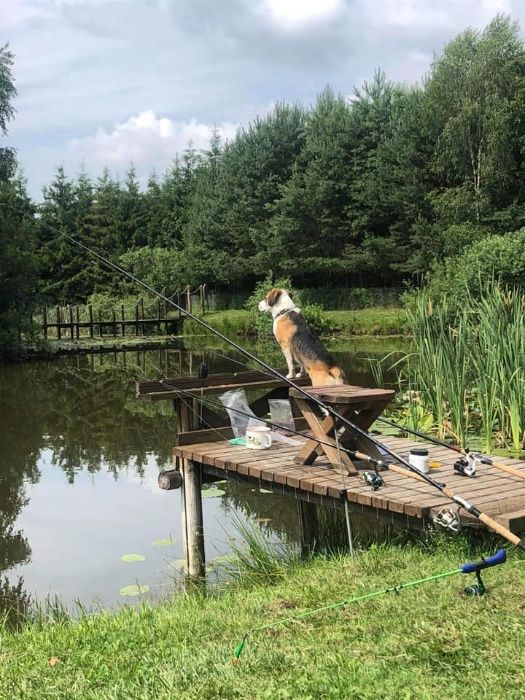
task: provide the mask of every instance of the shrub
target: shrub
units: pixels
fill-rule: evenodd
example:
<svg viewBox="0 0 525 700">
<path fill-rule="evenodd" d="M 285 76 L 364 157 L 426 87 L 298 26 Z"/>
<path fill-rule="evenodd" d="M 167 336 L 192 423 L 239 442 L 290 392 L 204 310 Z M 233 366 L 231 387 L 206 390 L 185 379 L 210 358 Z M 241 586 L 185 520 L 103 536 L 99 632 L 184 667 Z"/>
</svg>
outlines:
<svg viewBox="0 0 525 700">
<path fill-rule="evenodd" d="M 493 235 L 487 236 L 465 247 L 460 254 L 449 258 L 441 265 L 435 268 L 429 279 L 427 290 L 430 297 L 435 300 L 447 297 L 453 306 L 454 302 L 460 306 L 466 289 L 478 297 L 487 280 L 494 279 L 503 286 L 525 287 L 525 257 L 523 253 L 525 246 L 525 227 L 518 231 L 501 235 Z"/>
</svg>

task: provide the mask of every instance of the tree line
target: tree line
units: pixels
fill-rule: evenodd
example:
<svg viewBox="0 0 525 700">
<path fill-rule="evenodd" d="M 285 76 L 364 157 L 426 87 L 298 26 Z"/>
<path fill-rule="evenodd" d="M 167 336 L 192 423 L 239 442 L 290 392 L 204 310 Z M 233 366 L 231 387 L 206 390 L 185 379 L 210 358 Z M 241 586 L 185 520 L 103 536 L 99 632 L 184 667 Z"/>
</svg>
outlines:
<svg viewBox="0 0 525 700">
<path fill-rule="evenodd" d="M 3 230 L 0 270 L 28 270 L 13 309 L 20 311 L 19 299 L 30 299 L 35 291 L 47 302 L 82 302 L 95 292 L 123 293 L 122 282 L 98 264 L 89 262 L 49 227 L 64 231 L 122 264 L 155 286 L 173 288 L 205 282 L 214 288 L 250 288 L 270 270 L 300 286 L 384 286 L 418 282 L 442 261 L 490 236 L 506 234 L 525 226 L 525 51 L 517 23 L 500 14 L 482 31 L 464 30 L 436 55 L 425 78 L 415 85 L 393 83 L 380 69 L 347 99 L 326 86 L 312 106 L 282 103 L 237 132 L 236 137 L 225 143 L 214 129 L 207 149 L 199 151 L 189 145 L 161 178 L 153 174 L 142 190 L 132 165 L 122 182 L 105 170 L 95 181 L 84 172 L 71 180 L 60 166 L 43 193 L 43 201 L 37 205 L 26 196 L 24 183 L 13 174 L 14 153 L 4 148 L 0 153 Z M 4 133 L 13 114 L 12 56 L 6 46 L 0 55 L 0 128 Z M 29 241 L 27 257 L 21 256 L 19 240 Z"/>
</svg>

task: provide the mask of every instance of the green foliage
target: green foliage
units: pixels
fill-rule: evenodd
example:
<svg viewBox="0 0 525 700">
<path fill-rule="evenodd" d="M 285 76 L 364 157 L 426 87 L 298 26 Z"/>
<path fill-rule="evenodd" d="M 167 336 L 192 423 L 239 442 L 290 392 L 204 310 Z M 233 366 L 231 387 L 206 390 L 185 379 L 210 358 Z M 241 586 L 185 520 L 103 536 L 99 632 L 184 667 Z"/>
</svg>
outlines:
<svg viewBox="0 0 525 700">
<path fill-rule="evenodd" d="M 184 266 L 184 257 L 180 251 L 165 248 L 144 246 L 146 247 L 136 248 L 125 253 L 120 258 L 120 264 L 142 281 L 158 291 L 166 290 L 169 294 L 173 294 L 177 289 L 181 290 L 185 279 Z"/>
<path fill-rule="evenodd" d="M 504 286 L 525 287 L 525 258 L 523 254 L 525 243 L 525 228 L 518 231 L 501 235 L 489 235 L 465 247 L 461 254 L 448 257 L 441 266 L 436 266 L 429 279 L 428 293 L 435 301 L 447 296 L 449 304 L 457 303 L 458 308 L 462 306 L 466 290 L 477 296 L 487 280 L 494 279 Z M 461 251 L 461 236 L 458 235 L 458 247 Z"/>
<path fill-rule="evenodd" d="M 507 289 L 490 280 L 479 285 L 477 296 L 465 287 L 461 292 L 461 304 L 457 303 L 454 293 L 436 303 L 426 289 L 414 295 L 408 313 L 410 326 L 414 335 L 413 350 L 404 369 L 410 390 L 420 392 L 421 406 L 431 414 L 440 436 L 451 435 L 462 446 L 468 445 L 469 435 L 483 435 L 483 450 L 490 451 L 493 446 L 508 447 L 518 452 L 525 448 L 525 369 L 523 363 L 525 352 L 525 297 L 522 291 Z"/>
</svg>

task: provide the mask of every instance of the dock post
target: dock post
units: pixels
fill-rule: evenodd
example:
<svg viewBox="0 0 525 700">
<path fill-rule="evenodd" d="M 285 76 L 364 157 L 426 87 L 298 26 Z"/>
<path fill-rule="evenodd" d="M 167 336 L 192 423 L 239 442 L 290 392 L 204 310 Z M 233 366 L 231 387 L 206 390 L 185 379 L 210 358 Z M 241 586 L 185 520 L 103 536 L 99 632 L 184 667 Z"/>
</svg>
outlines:
<svg viewBox="0 0 525 700">
<path fill-rule="evenodd" d="M 176 459 L 182 475 L 181 498 L 181 520 L 182 528 L 184 567 L 186 576 L 194 578 L 205 578 L 205 556 L 203 518 L 201 487 L 202 478 L 200 465 L 190 460 L 182 459 Z M 194 430 L 196 422 L 194 400 L 189 399 L 175 399 L 174 404 L 176 415 L 176 434 L 183 432 Z"/>
<path fill-rule="evenodd" d="M 183 534 L 184 549 L 186 566 L 186 575 L 192 578 L 203 578 L 205 574 L 205 560 L 204 537 L 201 485 L 201 469 L 200 465 L 190 460 L 185 460 L 182 469 L 183 480 L 182 484 L 183 494 L 184 521 L 185 527 Z"/>
<path fill-rule="evenodd" d="M 319 542 L 319 533 L 317 509 L 317 504 L 300 499 L 297 500 L 298 508 L 300 528 L 301 548 L 301 556 L 307 557 L 317 550 Z"/>
</svg>

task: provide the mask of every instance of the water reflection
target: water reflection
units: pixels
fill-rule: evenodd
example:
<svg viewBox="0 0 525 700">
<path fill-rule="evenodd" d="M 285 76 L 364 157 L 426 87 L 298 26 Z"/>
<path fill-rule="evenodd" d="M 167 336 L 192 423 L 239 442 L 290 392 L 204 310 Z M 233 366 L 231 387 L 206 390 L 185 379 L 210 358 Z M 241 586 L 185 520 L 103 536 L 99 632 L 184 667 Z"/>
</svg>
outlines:
<svg viewBox="0 0 525 700">
<path fill-rule="evenodd" d="M 0 576 L 7 571 L 11 595 L 25 600 L 26 593 L 18 581 L 23 575 L 28 590 L 39 597 L 57 593 L 68 601 L 79 598 L 88 603 L 97 596 L 105 606 L 118 602 L 118 588 L 142 576 L 167 588 L 171 582 L 160 583 L 161 574 L 181 558 L 179 497 L 173 492 L 159 492 L 155 481 L 159 469 L 170 462 L 174 438 L 175 418 L 171 402 L 148 403 L 135 399 L 135 379 L 193 374 L 201 361 L 207 361 L 211 372 L 240 371 L 243 358 L 220 345 L 209 348 L 209 338 L 191 339 L 192 351 L 182 346 L 148 351 L 132 351 L 61 358 L 57 360 L 0 367 Z M 290 498 L 260 493 L 243 484 L 232 482 L 224 485 L 225 497 L 205 503 L 206 533 L 209 558 L 228 551 L 231 510 L 263 523 L 264 527 L 284 540 L 297 541 L 298 520 L 295 502 Z M 336 353 L 352 383 L 374 385 L 365 357 L 384 355 L 391 348 L 375 347 Z M 147 556 L 143 566 L 122 565 L 120 555 L 142 549 Z M 153 548 L 152 541 L 172 534 L 176 543 L 168 552 Z M 272 344 L 259 349 L 277 367 L 282 361 Z"/>
</svg>

